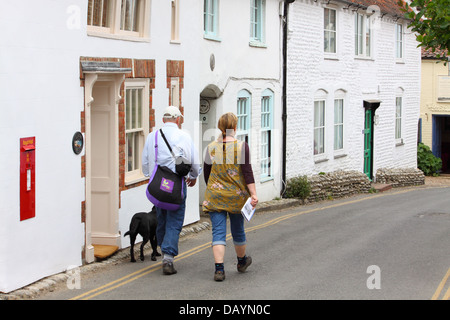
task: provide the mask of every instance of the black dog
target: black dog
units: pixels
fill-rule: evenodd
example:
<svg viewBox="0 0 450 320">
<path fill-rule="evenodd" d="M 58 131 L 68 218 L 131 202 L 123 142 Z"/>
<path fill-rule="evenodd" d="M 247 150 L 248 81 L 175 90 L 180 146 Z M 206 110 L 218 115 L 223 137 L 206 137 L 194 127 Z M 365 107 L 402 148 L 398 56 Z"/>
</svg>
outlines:
<svg viewBox="0 0 450 320">
<path fill-rule="evenodd" d="M 131 246 L 130 250 L 131 258 L 131 262 L 136 262 L 134 255 L 134 246 L 137 234 L 141 235 L 143 239 L 142 243 L 140 247 L 140 257 L 141 261 L 144 261 L 144 257 L 143 250 L 145 244 L 150 240 L 151 246 L 153 250 L 151 257 L 151 261 L 156 261 L 156 256 L 162 256 L 157 251 L 156 228 L 157 224 L 156 209 L 157 208 L 153 207 L 151 212 L 140 212 L 135 214 L 132 218 L 130 225 L 130 230 L 125 233 L 124 237 L 128 235 L 130 236 L 130 240 Z"/>
</svg>

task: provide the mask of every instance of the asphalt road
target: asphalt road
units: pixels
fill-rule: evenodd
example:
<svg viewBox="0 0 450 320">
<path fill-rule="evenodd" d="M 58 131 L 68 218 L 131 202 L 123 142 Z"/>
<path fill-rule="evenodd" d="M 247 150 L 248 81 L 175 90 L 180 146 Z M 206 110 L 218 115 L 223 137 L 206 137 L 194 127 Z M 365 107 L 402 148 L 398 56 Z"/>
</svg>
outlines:
<svg viewBox="0 0 450 320">
<path fill-rule="evenodd" d="M 231 240 L 229 240 L 225 259 L 226 281 L 218 283 L 213 280 L 214 265 L 210 246 L 211 234 L 210 229 L 184 238 L 180 241 L 180 254 L 175 262 L 176 275 L 162 276 L 161 261 L 153 262 L 148 258 L 143 262 L 132 263 L 125 261 L 98 271 L 80 275 L 79 279 L 80 289 L 69 289 L 64 285 L 55 291 L 42 295 L 38 299 L 137 300 L 181 299 L 186 300 L 211 300 L 234 299 L 256 300 L 371 299 L 442 300 L 450 297 L 450 187 L 416 188 L 392 190 L 378 194 L 360 195 L 345 199 L 324 202 L 272 212 L 258 214 L 246 225 L 248 254 L 252 256 L 253 263 L 245 274 L 236 272 L 236 258 Z"/>
</svg>

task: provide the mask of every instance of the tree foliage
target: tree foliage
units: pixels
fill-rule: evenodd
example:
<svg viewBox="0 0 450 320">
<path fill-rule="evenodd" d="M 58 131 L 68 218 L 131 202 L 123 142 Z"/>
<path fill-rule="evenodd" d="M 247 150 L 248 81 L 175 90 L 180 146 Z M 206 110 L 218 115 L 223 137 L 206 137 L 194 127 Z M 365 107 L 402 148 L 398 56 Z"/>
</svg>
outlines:
<svg viewBox="0 0 450 320">
<path fill-rule="evenodd" d="M 409 26 L 413 32 L 417 32 L 416 38 L 420 45 L 426 49 L 431 49 L 434 53 L 437 49 L 436 56 L 438 58 L 447 61 L 448 54 L 450 49 L 450 0 L 414 0 L 409 3 L 403 0 L 399 0 L 399 4 L 405 13 L 405 18 L 410 20 Z"/>
</svg>

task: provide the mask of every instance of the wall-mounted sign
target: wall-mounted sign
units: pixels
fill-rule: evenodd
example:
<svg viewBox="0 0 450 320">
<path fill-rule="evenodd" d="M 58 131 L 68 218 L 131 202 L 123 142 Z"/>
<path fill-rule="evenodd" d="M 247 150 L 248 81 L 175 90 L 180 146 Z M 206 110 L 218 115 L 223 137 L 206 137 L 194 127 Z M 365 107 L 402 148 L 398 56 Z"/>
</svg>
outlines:
<svg viewBox="0 0 450 320">
<path fill-rule="evenodd" d="M 80 154 L 83 148 L 84 142 L 83 135 L 80 133 L 82 132 L 76 132 L 73 137 L 72 141 L 72 145 L 73 151 L 76 155 Z"/>
<path fill-rule="evenodd" d="M 209 101 L 205 99 L 201 99 L 200 102 L 200 114 L 206 114 L 210 109 L 210 105 Z"/>
<path fill-rule="evenodd" d="M 210 57 L 210 67 L 211 71 L 214 71 L 215 67 L 215 58 L 214 54 L 211 54 Z"/>
</svg>

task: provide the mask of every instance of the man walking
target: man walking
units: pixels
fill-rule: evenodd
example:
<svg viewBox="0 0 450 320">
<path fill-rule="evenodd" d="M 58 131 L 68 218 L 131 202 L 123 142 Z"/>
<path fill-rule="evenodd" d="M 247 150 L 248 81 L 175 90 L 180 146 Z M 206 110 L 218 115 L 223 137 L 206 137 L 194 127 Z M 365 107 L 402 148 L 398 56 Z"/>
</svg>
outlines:
<svg viewBox="0 0 450 320">
<path fill-rule="evenodd" d="M 176 106 L 169 106 L 164 111 L 163 120 L 164 124 L 162 128 L 164 134 L 176 157 L 181 156 L 192 164 L 189 174 L 186 176 L 184 190 L 186 190 L 186 185 L 190 187 L 194 186 L 201 169 L 200 169 L 197 152 L 195 149 L 194 144 L 189 134 L 179 129 L 182 119 L 181 111 Z M 185 205 L 187 192 L 185 192 L 183 201 L 179 208 L 173 211 L 157 208 L 157 216 L 158 222 L 156 234 L 158 243 L 163 253 L 163 274 L 169 275 L 177 273 L 173 265 L 174 257 L 178 255 L 178 247 L 179 235 L 183 225 L 185 214 Z M 153 171 L 155 164 L 155 130 L 148 135 L 142 154 L 142 170 L 145 176 L 149 176 Z M 158 151 L 157 164 L 160 166 L 165 166 L 176 173 L 175 166 L 175 160 L 164 141 L 163 141 L 158 143 Z"/>
</svg>

